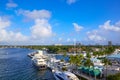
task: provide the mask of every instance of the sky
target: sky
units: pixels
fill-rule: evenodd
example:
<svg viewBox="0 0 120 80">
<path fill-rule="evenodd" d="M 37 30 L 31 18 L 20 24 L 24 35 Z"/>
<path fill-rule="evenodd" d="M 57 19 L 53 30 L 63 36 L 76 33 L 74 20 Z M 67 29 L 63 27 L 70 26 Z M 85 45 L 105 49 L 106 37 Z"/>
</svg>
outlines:
<svg viewBox="0 0 120 80">
<path fill-rule="evenodd" d="M 8 44 L 9 45 L 46 45 L 61 44 L 65 45 L 70 44 L 74 44 L 74 42 L 79 42 L 83 44 L 107 44 L 108 41 L 112 41 L 113 44 L 120 44 L 120 0 L 0 0 L 0 45 Z"/>
</svg>

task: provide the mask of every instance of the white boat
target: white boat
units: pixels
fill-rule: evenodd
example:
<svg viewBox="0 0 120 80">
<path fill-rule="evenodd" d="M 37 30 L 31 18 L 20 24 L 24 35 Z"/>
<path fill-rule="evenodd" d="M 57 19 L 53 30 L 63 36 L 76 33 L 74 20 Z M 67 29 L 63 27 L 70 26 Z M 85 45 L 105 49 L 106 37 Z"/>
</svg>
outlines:
<svg viewBox="0 0 120 80">
<path fill-rule="evenodd" d="M 50 59 L 48 63 L 48 67 L 50 68 L 53 73 L 54 76 L 56 80 L 79 80 L 77 76 L 69 71 L 63 71 L 62 68 L 65 67 L 67 68 L 69 66 L 66 66 L 70 64 L 62 62 L 61 61 L 56 59 L 56 58 L 52 56 L 51 58 L 50 56 Z M 65 64 L 66 64 L 66 65 L 65 66 Z"/>
<path fill-rule="evenodd" d="M 38 53 L 33 55 L 35 56 L 32 57 L 33 64 L 40 70 L 48 68 L 47 67 L 47 56 L 43 55 L 43 52 L 42 51 L 38 51 Z"/>
<path fill-rule="evenodd" d="M 56 80 L 79 80 L 77 76 L 74 74 L 68 71 L 60 72 L 62 71 L 57 71 L 53 72 L 53 74 Z"/>
<path fill-rule="evenodd" d="M 47 67 L 46 61 L 40 57 L 32 59 L 33 60 L 33 64 L 40 70 L 42 69 L 46 69 Z"/>
<path fill-rule="evenodd" d="M 52 70 L 56 69 L 57 68 L 57 64 L 55 64 L 61 60 L 58 60 L 54 57 L 49 56 L 49 58 L 47 62 L 47 65 L 49 69 L 53 72 Z"/>
</svg>

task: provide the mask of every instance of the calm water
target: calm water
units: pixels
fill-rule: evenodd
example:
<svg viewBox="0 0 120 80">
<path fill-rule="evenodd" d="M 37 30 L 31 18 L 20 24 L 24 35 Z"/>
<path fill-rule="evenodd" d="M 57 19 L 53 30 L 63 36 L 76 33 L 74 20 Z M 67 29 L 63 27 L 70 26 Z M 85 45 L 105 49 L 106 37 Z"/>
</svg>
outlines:
<svg viewBox="0 0 120 80">
<path fill-rule="evenodd" d="M 33 66 L 30 58 L 26 56 L 28 55 L 27 54 L 33 51 L 33 50 L 24 49 L 16 48 L 8 48 L 4 49 L 0 49 L 0 80 L 55 80 L 53 76 L 52 72 L 48 71 L 50 70 L 39 71 L 34 67 L 36 66 Z"/>
</svg>

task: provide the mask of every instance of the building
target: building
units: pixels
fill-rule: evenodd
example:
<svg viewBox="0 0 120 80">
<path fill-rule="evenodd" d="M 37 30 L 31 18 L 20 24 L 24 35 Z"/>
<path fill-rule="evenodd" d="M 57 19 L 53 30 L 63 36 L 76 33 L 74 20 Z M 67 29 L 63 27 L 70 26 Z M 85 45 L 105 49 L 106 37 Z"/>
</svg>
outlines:
<svg viewBox="0 0 120 80">
<path fill-rule="evenodd" d="M 108 46 L 112 46 L 112 41 L 108 41 Z"/>
</svg>

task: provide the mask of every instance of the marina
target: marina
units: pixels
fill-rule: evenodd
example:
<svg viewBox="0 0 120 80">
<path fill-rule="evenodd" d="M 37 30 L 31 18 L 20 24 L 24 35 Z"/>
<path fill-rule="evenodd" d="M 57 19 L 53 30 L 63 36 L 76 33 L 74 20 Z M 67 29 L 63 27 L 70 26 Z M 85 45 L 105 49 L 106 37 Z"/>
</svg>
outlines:
<svg viewBox="0 0 120 80">
<path fill-rule="evenodd" d="M 37 60 L 38 61 L 40 62 L 36 63 L 38 64 L 34 66 L 39 67 L 39 70 L 47 69 L 47 68 L 51 70 L 53 74 L 55 79 L 58 80 L 79 80 L 76 75 L 72 73 L 69 71 L 65 71 L 61 70 L 64 68 L 68 68 L 68 65 L 65 65 L 67 64 L 61 61 L 56 59 L 55 56 L 52 55 L 52 56 L 48 54 L 44 54 L 44 52 L 40 50 L 39 50 L 35 53 L 36 52 L 27 55 L 33 60 L 34 60 L 34 57 L 36 61 L 34 63 L 35 65 Z M 41 57 L 42 61 L 39 61 L 39 57 L 40 59 Z M 47 59 L 47 63 L 46 61 Z"/>
<path fill-rule="evenodd" d="M 91 57 L 90 59 L 93 64 L 94 62 L 94 67 L 79 66 L 71 65 L 71 62 L 70 64 L 69 60 L 71 56 L 70 55 L 66 55 L 66 58 L 64 55 L 58 54 L 49 54 L 46 52 L 42 50 L 36 50 L 20 48 L 4 48 L 0 49 L 0 61 L 1 67 L 0 78 L 4 80 L 6 80 L 10 77 L 12 76 L 11 80 L 12 79 L 16 79 L 20 80 L 23 79 L 28 80 L 32 78 L 32 79 L 36 78 L 34 79 L 42 80 L 46 79 L 53 80 L 69 80 L 69 78 L 72 80 L 79 80 L 81 79 L 77 77 L 82 77 L 89 80 L 94 80 L 92 79 L 100 80 L 104 80 L 103 74 L 105 77 L 107 75 L 119 73 L 120 69 L 119 66 L 120 66 L 118 62 L 114 62 L 118 60 L 118 58 L 108 56 L 108 59 L 111 60 L 112 64 L 112 66 L 109 65 L 105 67 L 103 63 L 98 59 L 94 57 Z M 20 75 L 17 77 L 13 77 L 13 75 Z M 112 56 L 115 55 L 120 55 L 118 54 L 112 54 Z M 78 54 L 75 54 L 72 56 L 76 56 Z M 68 73 L 70 74 L 72 75 L 68 75 Z M 23 76 L 26 75 L 26 77 Z M 5 62 L 6 60 L 6 64 Z M 106 72 L 107 69 L 107 73 Z M 12 64 L 9 64 L 10 63 Z M 5 71 L 2 71 L 3 70 Z M 31 75 L 32 74 L 34 75 Z M 92 77 L 89 77 L 90 76 Z"/>
<path fill-rule="evenodd" d="M 27 55 L 29 53 L 31 53 L 35 51 L 36 50 L 25 49 L 27 48 L 23 49 L 25 48 L 3 48 L 1 49 L 0 50 L 0 80 L 55 80 L 54 76 L 50 70 L 49 69 L 43 70 L 41 70 L 43 71 L 36 69 L 31 60 Z M 7 53 L 9 54 L 6 54 Z"/>
<path fill-rule="evenodd" d="M 88 0 L 0 0 L 0 80 L 120 80 L 120 0 L 92 0 L 94 1 Z"/>
</svg>

